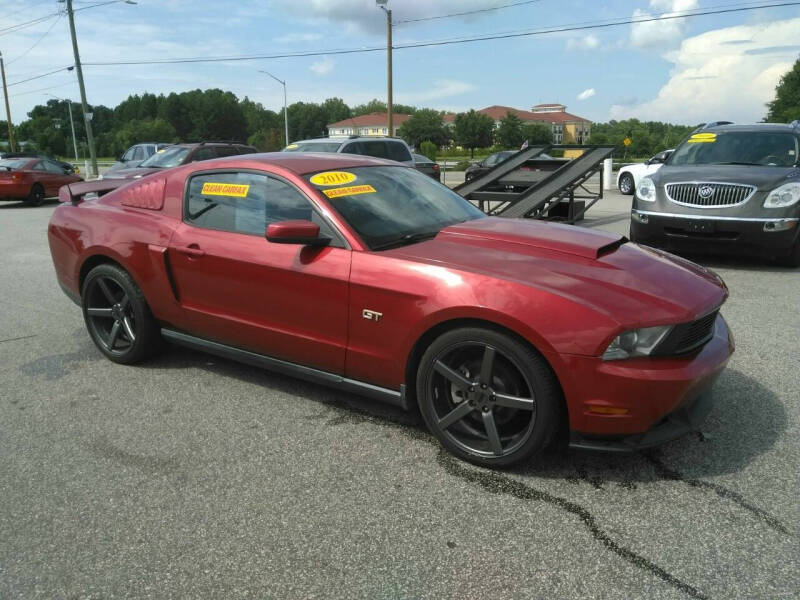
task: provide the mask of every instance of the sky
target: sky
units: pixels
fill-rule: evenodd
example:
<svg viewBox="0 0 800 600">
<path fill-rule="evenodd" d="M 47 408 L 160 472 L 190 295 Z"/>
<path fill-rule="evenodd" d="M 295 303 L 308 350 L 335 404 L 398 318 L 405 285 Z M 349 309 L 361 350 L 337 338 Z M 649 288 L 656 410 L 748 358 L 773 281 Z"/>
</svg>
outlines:
<svg viewBox="0 0 800 600">
<path fill-rule="evenodd" d="M 462 44 L 394 49 L 394 102 L 457 112 L 498 104 L 526 110 L 538 103 L 562 102 L 570 112 L 595 121 L 631 118 L 689 124 L 718 120 L 760 122 L 778 81 L 800 55 L 800 5 L 599 28 L 557 32 Z M 278 111 L 283 105 L 283 86 L 258 70 L 267 70 L 287 83 L 288 102 L 315 102 L 338 96 L 351 106 L 386 96 L 386 15 L 370 0 L 139 0 L 135 6 L 120 2 L 91 7 L 105 0 L 74 0 L 76 26 L 88 101 L 113 107 L 131 94 L 176 92 L 219 87 Z M 394 45 L 509 32 L 520 32 L 674 13 L 679 11 L 772 4 L 783 0 L 451 0 L 387 0 L 394 19 Z M 67 16 L 54 16 L 21 29 L 8 28 L 58 12 L 65 5 L 54 0 L 0 0 L 0 51 L 5 59 L 12 118 L 18 124 L 34 106 L 55 96 L 80 100 L 75 73 L 66 69 L 73 61 Z M 320 51 L 318 56 L 160 65 L 97 65 L 92 63 L 196 57 L 225 57 L 280 54 Z M 333 49 L 383 49 L 336 55 Z M 447 18 L 431 18 L 466 12 L 470 14 Z M 54 74 L 23 81 L 58 69 Z"/>
</svg>

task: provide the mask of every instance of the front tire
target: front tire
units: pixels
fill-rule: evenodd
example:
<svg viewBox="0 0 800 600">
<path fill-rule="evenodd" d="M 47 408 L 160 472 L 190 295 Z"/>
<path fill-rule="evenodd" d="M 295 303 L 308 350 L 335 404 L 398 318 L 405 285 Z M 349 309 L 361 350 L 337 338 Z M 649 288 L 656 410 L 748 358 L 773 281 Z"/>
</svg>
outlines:
<svg viewBox="0 0 800 600">
<path fill-rule="evenodd" d="M 25 201 L 26 205 L 38 207 L 42 205 L 44 201 L 45 197 L 45 189 L 38 183 L 33 185 L 29 194 Z"/>
<path fill-rule="evenodd" d="M 625 173 L 620 176 L 618 183 L 618 188 L 620 192 L 624 195 L 632 195 L 635 190 L 635 185 L 634 180 L 632 175 L 628 173 Z"/>
<path fill-rule="evenodd" d="M 423 356 L 417 374 L 417 397 L 421 413 L 429 429 L 450 452 L 463 459 L 481 466 L 492 467 L 507 466 L 528 459 L 548 445 L 557 431 L 562 399 L 558 382 L 545 360 L 536 350 L 508 335 L 491 329 L 475 328 L 461 328 L 445 333 L 433 342 Z"/>
<path fill-rule="evenodd" d="M 114 362 L 122 364 L 131 364 L 142 361 L 157 352 L 161 344 L 160 330 L 157 323 L 150 311 L 143 294 L 130 275 L 120 267 L 112 264 L 101 264 L 91 270 L 85 278 L 82 288 L 82 310 L 87 329 L 93 342 L 104 355 Z"/>
</svg>

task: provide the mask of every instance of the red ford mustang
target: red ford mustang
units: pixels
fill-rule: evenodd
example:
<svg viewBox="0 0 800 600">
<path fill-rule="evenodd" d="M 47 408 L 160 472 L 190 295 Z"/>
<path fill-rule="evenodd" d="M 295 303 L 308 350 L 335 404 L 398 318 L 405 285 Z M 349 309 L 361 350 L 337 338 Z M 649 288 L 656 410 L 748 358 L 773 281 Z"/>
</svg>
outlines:
<svg viewBox="0 0 800 600">
<path fill-rule="evenodd" d="M 425 422 L 446 448 L 466 460 L 489 466 L 507 465 L 530 457 L 568 427 L 572 446 L 627 451 L 659 444 L 696 428 L 711 408 L 708 391 L 733 352 L 733 343 L 719 310 L 727 296 L 726 286 L 714 273 L 668 254 L 631 244 L 624 237 L 575 227 L 488 217 L 458 195 L 411 168 L 381 160 L 343 155 L 283 153 L 239 156 L 183 166 L 107 191 L 125 182 L 97 182 L 64 187 L 49 226 L 49 241 L 58 279 L 65 292 L 82 308 L 89 334 L 101 352 L 116 363 L 135 363 L 155 353 L 162 339 L 333 386 L 407 408 L 418 405 Z M 83 196 L 92 191 L 104 194 L 92 200 Z"/>
</svg>

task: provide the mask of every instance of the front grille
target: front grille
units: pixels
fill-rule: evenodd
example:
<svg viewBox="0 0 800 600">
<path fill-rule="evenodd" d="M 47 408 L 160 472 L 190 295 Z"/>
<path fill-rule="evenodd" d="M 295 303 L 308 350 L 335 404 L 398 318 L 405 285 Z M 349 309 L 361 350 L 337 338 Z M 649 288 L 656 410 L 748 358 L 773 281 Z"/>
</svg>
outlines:
<svg viewBox="0 0 800 600">
<path fill-rule="evenodd" d="M 676 325 L 663 341 L 659 345 L 654 354 L 663 355 L 676 355 L 688 353 L 701 347 L 713 337 L 714 327 L 718 313 L 718 309 L 711 313 L 692 322 Z"/>
<path fill-rule="evenodd" d="M 755 186 L 739 184 L 691 182 L 693 183 L 675 183 L 666 185 L 666 194 L 668 199 L 675 203 L 694 207 L 709 208 L 734 206 L 746 202 L 755 191 Z"/>
</svg>

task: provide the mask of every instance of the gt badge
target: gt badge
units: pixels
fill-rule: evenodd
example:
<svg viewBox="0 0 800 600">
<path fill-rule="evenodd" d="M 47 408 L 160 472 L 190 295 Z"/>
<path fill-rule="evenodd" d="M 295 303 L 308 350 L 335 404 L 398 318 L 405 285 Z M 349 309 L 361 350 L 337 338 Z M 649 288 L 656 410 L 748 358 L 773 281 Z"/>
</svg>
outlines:
<svg viewBox="0 0 800 600">
<path fill-rule="evenodd" d="M 377 322 L 382 318 L 383 314 L 379 312 L 374 311 L 367 309 L 362 309 L 362 317 L 367 320 L 371 320 Z"/>
</svg>

